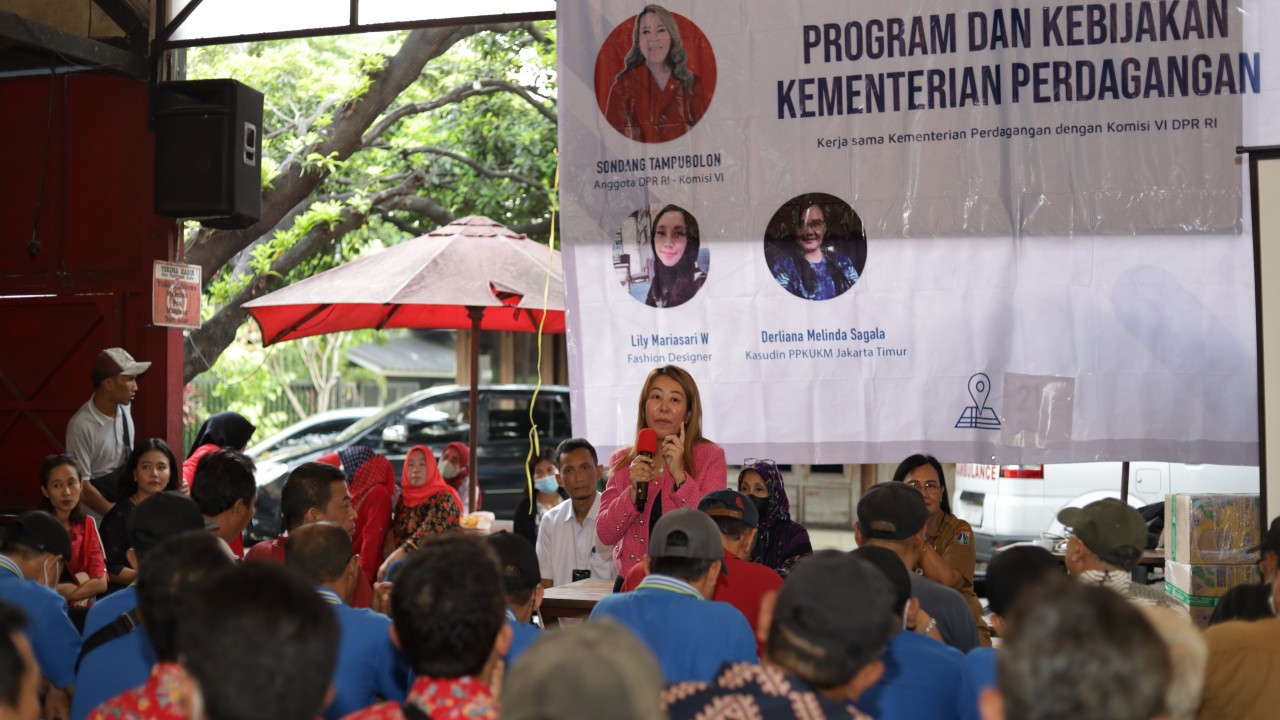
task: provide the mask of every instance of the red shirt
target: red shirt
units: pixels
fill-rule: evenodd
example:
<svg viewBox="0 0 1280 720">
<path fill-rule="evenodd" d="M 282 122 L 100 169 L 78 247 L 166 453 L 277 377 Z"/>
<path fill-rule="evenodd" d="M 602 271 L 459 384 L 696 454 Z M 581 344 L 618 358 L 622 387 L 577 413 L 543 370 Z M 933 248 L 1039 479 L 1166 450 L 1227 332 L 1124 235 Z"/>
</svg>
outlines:
<svg viewBox="0 0 1280 720">
<path fill-rule="evenodd" d="M 353 550 L 360 555 L 360 564 L 365 577 L 370 578 L 375 577 L 384 559 L 383 551 L 385 539 L 392 520 L 392 502 L 390 493 L 384 487 L 376 486 L 369 490 L 359 502 L 353 535 Z"/>
<path fill-rule="evenodd" d="M 88 720 L 188 720 L 192 697 L 186 692 L 185 672 L 178 663 L 156 663 L 149 678 L 142 686 L 126 692 L 102 704 L 87 716 Z"/>
<path fill-rule="evenodd" d="M 249 561 L 263 561 L 276 563 L 281 565 L 285 564 L 285 549 L 286 537 L 282 535 L 274 539 L 261 542 L 253 546 L 247 551 L 245 559 Z M 350 606 L 357 608 L 369 608 L 372 600 L 372 585 L 361 570 L 352 593 Z"/>
<path fill-rule="evenodd" d="M 82 522 L 72 525 L 70 535 L 70 541 L 72 549 L 72 559 L 67 568 L 73 573 L 86 572 L 91 579 L 106 577 L 106 568 L 103 548 L 96 524 L 91 516 L 86 516 Z"/>
<path fill-rule="evenodd" d="M 724 602 L 734 606 L 745 616 L 754 633 L 757 629 L 761 599 L 765 593 L 782 589 L 783 579 L 773 570 L 762 564 L 744 561 L 726 550 L 724 554 L 725 569 L 719 574 L 712 600 Z M 628 573 L 620 591 L 629 593 L 645 578 L 644 565 L 639 563 Z M 762 653 L 763 647 L 757 640 L 757 651 Z"/>
<path fill-rule="evenodd" d="M 498 702 L 487 685 L 472 677 L 468 676 L 459 678 L 440 678 L 419 677 L 410 688 L 407 701 L 415 704 L 434 720 L 497 720 L 499 716 Z M 399 703 L 389 702 L 375 705 L 348 715 L 342 720 L 403 720 L 404 716 Z"/>
</svg>

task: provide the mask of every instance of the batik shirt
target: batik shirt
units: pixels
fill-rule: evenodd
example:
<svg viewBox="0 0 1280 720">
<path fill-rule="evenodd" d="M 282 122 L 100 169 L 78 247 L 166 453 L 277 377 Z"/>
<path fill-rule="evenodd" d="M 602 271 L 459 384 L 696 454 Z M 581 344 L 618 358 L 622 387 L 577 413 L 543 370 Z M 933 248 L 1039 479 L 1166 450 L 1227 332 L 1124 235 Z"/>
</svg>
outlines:
<svg viewBox="0 0 1280 720">
<path fill-rule="evenodd" d="M 711 683 L 691 682 L 673 684 L 663 692 L 663 702 L 672 720 L 715 720 L 726 718 L 737 720 L 789 719 L 802 720 L 825 720 L 830 719 L 871 720 L 849 704 L 824 697 L 809 683 L 765 666 L 738 663 L 725 665 Z"/>
<path fill-rule="evenodd" d="M 408 702 L 414 704 L 433 720 L 497 720 L 499 716 L 498 702 L 487 685 L 470 675 L 459 678 L 438 678 L 420 677 L 413 683 L 408 696 Z M 382 703 L 349 715 L 343 720 L 401 720 L 405 717 L 399 703 Z"/>
<path fill-rule="evenodd" d="M 104 703 L 88 715 L 88 720 L 187 720 L 193 699 L 186 690 L 181 666 L 177 663 L 156 663 L 149 678 L 142 686 L 126 692 Z"/>
</svg>

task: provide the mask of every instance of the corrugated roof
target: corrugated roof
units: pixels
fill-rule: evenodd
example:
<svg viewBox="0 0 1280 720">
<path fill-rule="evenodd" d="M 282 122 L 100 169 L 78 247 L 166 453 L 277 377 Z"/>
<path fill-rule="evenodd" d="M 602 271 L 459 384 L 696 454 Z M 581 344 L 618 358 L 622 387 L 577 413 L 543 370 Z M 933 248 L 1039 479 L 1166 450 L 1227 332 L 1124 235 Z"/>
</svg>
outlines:
<svg viewBox="0 0 1280 720">
<path fill-rule="evenodd" d="M 451 335 L 430 339 L 413 336 L 391 338 L 384 344 L 366 343 L 347 350 L 347 360 L 381 375 L 393 377 L 442 378 L 450 379 L 457 376 L 455 344 Z"/>
</svg>

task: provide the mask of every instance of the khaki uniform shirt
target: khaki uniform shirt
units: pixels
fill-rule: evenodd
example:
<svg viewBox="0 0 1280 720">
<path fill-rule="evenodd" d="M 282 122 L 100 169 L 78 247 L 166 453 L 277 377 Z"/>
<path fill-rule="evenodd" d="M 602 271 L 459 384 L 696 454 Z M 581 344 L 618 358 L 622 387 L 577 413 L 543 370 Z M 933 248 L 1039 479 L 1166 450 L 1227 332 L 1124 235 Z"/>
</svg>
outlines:
<svg viewBox="0 0 1280 720">
<path fill-rule="evenodd" d="M 932 547 L 961 577 L 960 583 L 950 585 L 964 597 L 975 619 L 981 644 L 987 647 L 991 646 L 990 629 L 982 618 L 983 609 L 974 589 L 973 580 L 976 564 L 976 552 L 971 524 L 951 514 L 939 511 L 926 522 L 926 538 Z"/>
</svg>

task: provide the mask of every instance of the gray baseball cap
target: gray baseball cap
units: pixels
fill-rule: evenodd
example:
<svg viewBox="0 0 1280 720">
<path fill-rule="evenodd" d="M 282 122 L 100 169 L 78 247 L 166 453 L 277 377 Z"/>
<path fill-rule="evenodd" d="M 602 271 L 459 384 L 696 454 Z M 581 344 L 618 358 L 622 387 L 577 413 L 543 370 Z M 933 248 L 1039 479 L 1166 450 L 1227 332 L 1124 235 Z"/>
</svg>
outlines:
<svg viewBox="0 0 1280 720">
<path fill-rule="evenodd" d="M 654 558 L 685 558 L 707 560 L 724 559 L 724 548 L 718 526 L 708 515 L 694 508 L 682 508 L 663 515 L 651 531 L 649 555 Z"/>
</svg>

